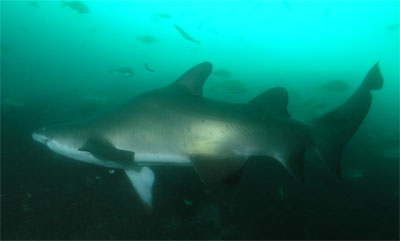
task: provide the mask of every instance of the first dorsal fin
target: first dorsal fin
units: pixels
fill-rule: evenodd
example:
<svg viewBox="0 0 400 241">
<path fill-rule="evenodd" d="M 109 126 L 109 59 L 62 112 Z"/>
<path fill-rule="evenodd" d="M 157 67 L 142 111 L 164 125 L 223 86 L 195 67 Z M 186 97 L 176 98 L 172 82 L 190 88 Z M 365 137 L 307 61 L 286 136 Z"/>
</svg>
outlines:
<svg viewBox="0 0 400 241">
<path fill-rule="evenodd" d="M 212 64 L 209 62 L 203 62 L 193 67 L 186 72 L 177 80 L 172 84 L 172 86 L 177 87 L 179 87 L 183 89 L 189 93 L 198 96 L 202 96 L 203 90 L 203 86 L 205 81 L 212 71 Z"/>
<path fill-rule="evenodd" d="M 288 93 L 285 88 L 280 87 L 276 87 L 268 90 L 257 96 L 249 102 L 256 105 L 263 109 L 276 112 L 282 114 L 289 117 L 289 113 L 287 112 L 288 100 Z"/>
</svg>

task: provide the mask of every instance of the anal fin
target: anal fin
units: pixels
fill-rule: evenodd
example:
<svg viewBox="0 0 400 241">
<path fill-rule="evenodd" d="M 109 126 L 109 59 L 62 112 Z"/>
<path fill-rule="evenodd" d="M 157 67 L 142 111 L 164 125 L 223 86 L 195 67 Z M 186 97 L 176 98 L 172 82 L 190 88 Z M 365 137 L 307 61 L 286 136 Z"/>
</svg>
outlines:
<svg viewBox="0 0 400 241">
<path fill-rule="evenodd" d="M 292 148 L 292 150 L 284 151 L 282 151 L 279 155 L 275 155 L 274 158 L 278 160 L 288 171 L 292 176 L 294 176 L 297 181 L 301 183 L 304 182 L 304 163 L 305 147 L 303 146 L 298 147 L 300 148 Z"/>
<path fill-rule="evenodd" d="M 226 184 L 233 185 L 239 183 L 240 180 L 242 175 L 243 171 L 245 165 L 244 164 L 241 168 L 236 171 L 226 178 L 224 179 L 224 183 Z"/>
</svg>

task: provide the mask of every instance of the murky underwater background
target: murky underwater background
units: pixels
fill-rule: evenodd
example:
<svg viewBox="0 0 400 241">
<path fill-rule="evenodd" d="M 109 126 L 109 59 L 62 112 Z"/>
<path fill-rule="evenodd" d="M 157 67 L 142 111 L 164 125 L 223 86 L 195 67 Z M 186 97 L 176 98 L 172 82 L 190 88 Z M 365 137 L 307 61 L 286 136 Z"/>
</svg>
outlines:
<svg viewBox="0 0 400 241">
<path fill-rule="evenodd" d="M 0 1 L 1 39 L 1 239 L 399 239 L 399 1 L 303 1 L 287 0 L 265 1 L 94 1 Z M 75 161 L 56 154 L 31 139 L 33 129 L 52 124 L 81 119 L 117 105 L 135 95 L 171 83 L 190 67 L 204 61 L 213 62 L 214 70 L 205 86 L 205 97 L 232 102 L 244 103 L 270 87 L 283 86 L 289 91 L 289 111 L 294 119 L 308 120 L 327 112 L 339 105 L 354 92 L 371 66 L 379 60 L 385 82 L 383 89 L 375 92 L 371 109 L 366 119 L 346 147 L 341 160 L 342 176 L 338 181 L 312 153 L 306 155 L 305 182 L 299 185 L 277 161 L 254 159 L 247 164 L 240 182 L 235 185 L 204 186 L 193 169 L 188 167 L 155 167 L 154 208 L 152 216 L 147 213 L 123 172 Z"/>
</svg>

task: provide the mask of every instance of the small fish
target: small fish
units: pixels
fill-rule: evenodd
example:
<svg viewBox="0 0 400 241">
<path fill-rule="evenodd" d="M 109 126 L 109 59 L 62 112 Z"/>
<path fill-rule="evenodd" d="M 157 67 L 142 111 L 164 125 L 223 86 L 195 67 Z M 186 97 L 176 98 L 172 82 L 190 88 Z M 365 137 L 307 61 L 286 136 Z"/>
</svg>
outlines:
<svg viewBox="0 0 400 241">
<path fill-rule="evenodd" d="M 37 8 L 39 8 L 39 4 L 35 1 L 28 1 L 27 4 L 32 7 Z"/>
<path fill-rule="evenodd" d="M 81 97 L 83 101 L 94 103 L 103 104 L 108 103 L 113 101 L 112 99 L 104 97 L 93 95 L 89 95 L 91 94 L 87 95 Z"/>
<path fill-rule="evenodd" d="M 89 8 L 84 2 L 80 1 L 70 1 L 68 2 L 62 1 L 62 7 L 69 7 L 73 10 L 81 14 L 86 14 L 90 13 L 90 9 Z"/>
<path fill-rule="evenodd" d="M 365 177 L 365 175 L 363 171 L 358 169 L 354 169 L 356 170 L 350 170 L 344 173 L 345 176 L 350 177 L 348 178 L 359 179 Z"/>
<path fill-rule="evenodd" d="M 90 28 L 89 33 L 95 34 L 93 33 L 96 33 L 98 29 L 96 28 L 98 27 L 95 27 L 91 29 Z"/>
<path fill-rule="evenodd" d="M 25 33 L 29 33 L 30 31 L 30 29 L 28 27 L 22 26 L 18 29 L 22 32 Z"/>
<path fill-rule="evenodd" d="M 5 106 L 15 108 L 20 108 L 24 106 L 25 104 L 25 103 L 19 100 L 14 99 L 12 98 L 6 97 L 2 99 L 1 103 Z"/>
<path fill-rule="evenodd" d="M 218 33 L 216 29 L 212 28 L 207 28 L 208 31 L 213 34 L 218 35 Z"/>
<path fill-rule="evenodd" d="M 230 78 L 231 77 L 231 73 L 228 70 L 224 69 L 218 69 L 212 72 L 212 73 L 214 76 L 219 78 L 222 79 Z"/>
<path fill-rule="evenodd" d="M 121 67 L 112 71 L 114 72 L 114 73 L 122 75 L 126 77 L 130 77 L 134 75 L 134 73 L 132 69 L 128 67 Z"/>
<path fill-rule="evenodd" d="M 200 42 L 199 41 L 194 39 L 180 27 L 178 25 L 174 24 L 173 25 L 178 32 L 182 35 L 182 37 L 189 41 L 194 42 L 198 44 L 200 44 Z"/>
<path fill-rule="evenodd" d="M 399 28 L 399 24 L 398 23 L 394 23 L 394 24 L 389 25 L 385 28 L 389 31 L 397 30 Z"/>
<path fill-rule="evenodd" d="M 205 23 L 206 22 L 201 22 L 198 26 L 198 30 L 201 30 L 203 26 Z"/>
<path fill-rule="evenodd" d="M 189 199 L 184 199 L 184 202 L 185 206 L 192 206 L 193 205 L 192 201 L 188 200 Z"/>
<path fill-rule="evenodd" d="M 154 70 L 150 68 L 147 64 L 148 63 L 144 63 L 144 65 L 147 71 L 148 70 L 150 72 L 154 72 Z"/>
<path fill-rule="evenodd" d="M 390 147 L 389 147 L 386 149 L 382 151 L 381 152 L 382 155 L 386 158 L 395 160 L 399 160 L 400 156 L 400 152 L 399 147 L 397 144 L 396 146 Z"/>
<path fill-rule="evenodd" d="M 364 174 L 360 172 L 355 172 L 357 173 L 353 173 L 352 177 L 355 178 L 360 178 L 364 177 Z"/>
<path fill-rule="evenodd" d="M 154 37 L 150 35 L 141 35 L 143 36 L 139 36 L 138 35 L 137 40 L 141 40 L 140 41 L 147 44 L 151 44 L 157 41 L 158 40 Z"/>
<path fill-rule="evenodd" d="M 215 81 L 211 82 L 210 90 L 217 89 L 224 91 L 226 94 L 235 95 L 243 94 L 247 92 L 247 88 L 245 84 L 242 82 L 238 80 L 232 79 L 227 79 L 229 80 Z"/>
<path fill-rule="evenodd" d="M 0 46 L 0 52 L 4 54 L 4 52 L 7 52 L 11 50 L 11 47 L 9 45 L 1 43 Z"/>
<path fill-rule="evenodd" d="M 305 106 L 310 106 L 316 104 L 314 103 L 319 103 L 318 99 L 314 97 L 314 98 L 309 99 L 304 101 L 303 104 Z"/>
<path fill-rule="evenodd" d="M 287 195 L 285 190 L 284 185 L 280 185 L 278 188 L 278 195 L 279 199 L 283 200 L 286 199 Z"/>
<path fill-rule="evenodd" d="M 256 1 L 253 7 L 252 8 L 253 11 L 259 9 L 261 6 L 262 8 L 263 2 L 261 1 Z"/>
<path fill-rule="evenodd" d="M 323 88 L 330 91 L 337 92 L 342 92 L 346 91 L 350 89 L 349 85 L 345 82 L 341 80 L 334 80 L 329 82 L 328 82 L 322 85 L 322 89 Z"/>
<path fill-rule="evenodd" d="M 156 18 L 167 19 L 171 19 L 172 17 L 170 14 L 166 13 L 159 13 L 155 15 Z"/>
<path fill-rule="evenodd" d="M 323 12 L 323 18 L 325 19 L 329 17 L 330 13 L 330 9 L 329 8 L 325 8 L 325 10 Z"/>
<path fill-rule="evenodd" d="M 291 6 L 288 1 L 284 0 L 282 0 L 282 4 L 284 5 L 287 10 L 291 10 Z"/>
</svg>

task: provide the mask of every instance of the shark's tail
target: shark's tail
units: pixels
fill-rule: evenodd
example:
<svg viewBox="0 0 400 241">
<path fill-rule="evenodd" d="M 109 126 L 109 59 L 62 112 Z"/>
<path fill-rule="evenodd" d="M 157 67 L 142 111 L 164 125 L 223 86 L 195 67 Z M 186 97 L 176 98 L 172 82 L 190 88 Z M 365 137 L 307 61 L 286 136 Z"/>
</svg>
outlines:
<svg viewBox="0 0 400 241">
<path fill-rule="evenodd" d="M 340 159 L 343 148 L 356 131 L 366 116 L 370 108 L 372 99 L 371 90 L 377 90 L 382 88 L 383 84 L 383 78 L 380 71 L 378 62 L 372 67 L 355 93 L 342 105 L 333 111 L 311 121 L 313 127 L 311 133 L 313 146 L 318 154 L 325 163 L 332 173 L 340 177 Z"/>
</svg>

